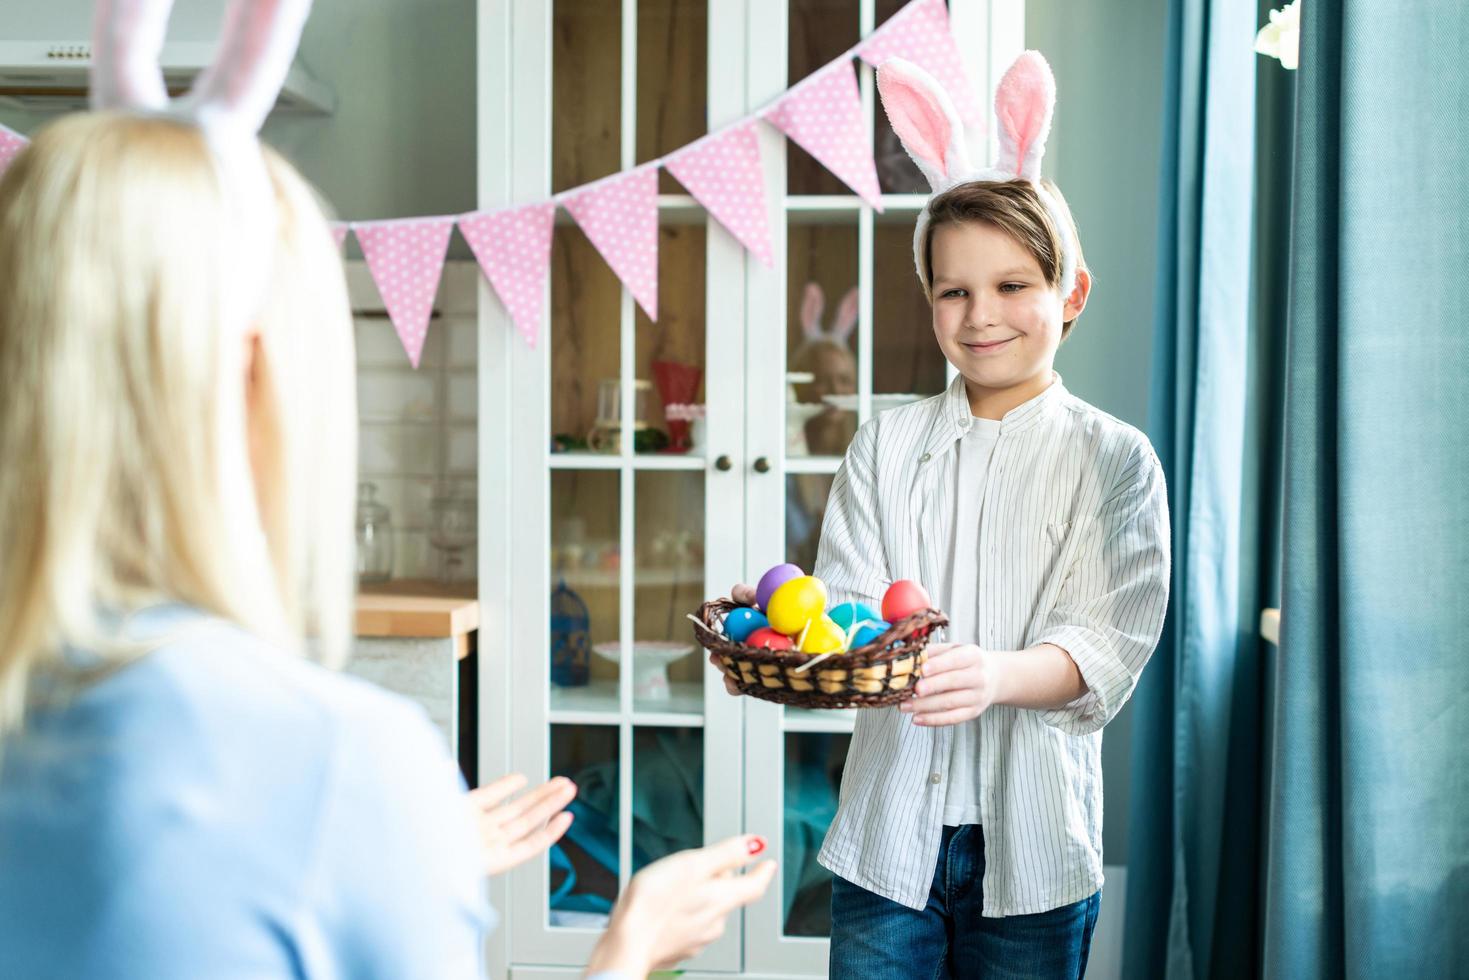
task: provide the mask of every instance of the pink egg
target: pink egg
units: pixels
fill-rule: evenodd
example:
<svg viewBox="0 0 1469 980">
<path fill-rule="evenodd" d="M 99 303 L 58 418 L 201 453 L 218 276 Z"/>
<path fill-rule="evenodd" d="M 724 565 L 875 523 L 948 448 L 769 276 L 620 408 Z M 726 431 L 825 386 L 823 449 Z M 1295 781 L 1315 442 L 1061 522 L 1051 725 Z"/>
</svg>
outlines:
<svg viewBox="0 0 1469 980">
<path fill-rule="evenodd" d="M 784 583 L 795 578 L 801 577 L 805 574 L 797 565 L 786 563 L 771 567 L 759 580 L 756 592 L 756 608 L 762 611 L 767 611 L 767 604 L 772 594 Z"/>
<path fill-rule="evenodd" d="M 887 590 L 882 601 L 882 617 L 889 623 L 895 623 L 914 613 L 931 608 L 931 600 L 925 590 L 917 583 L 910 580 L 897 580 Z"/>
<path fill-rule="evenodd" d="M 745 646 L 775 650 L 789 650 L 793 648 L 792 638 L 769 627 L 763 627 L 752 632 L 744 641 Z"/>
</svg>

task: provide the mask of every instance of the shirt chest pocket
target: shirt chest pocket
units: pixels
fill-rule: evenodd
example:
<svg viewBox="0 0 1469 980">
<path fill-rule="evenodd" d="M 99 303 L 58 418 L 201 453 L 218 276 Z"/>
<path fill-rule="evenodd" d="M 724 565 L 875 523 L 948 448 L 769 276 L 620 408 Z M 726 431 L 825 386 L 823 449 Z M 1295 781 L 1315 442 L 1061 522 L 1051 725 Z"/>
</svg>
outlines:
<svg viewBox="0 0 1469 980">
<path fill-rule="evenodd" d="M 1049 544 L 1056 547 L 1061 546 L 1070 534 L 1075 523 L 1071 520 L 1063 520 L 1045 523 L 1043 527 L 1045 537 Z"/>
</svg>

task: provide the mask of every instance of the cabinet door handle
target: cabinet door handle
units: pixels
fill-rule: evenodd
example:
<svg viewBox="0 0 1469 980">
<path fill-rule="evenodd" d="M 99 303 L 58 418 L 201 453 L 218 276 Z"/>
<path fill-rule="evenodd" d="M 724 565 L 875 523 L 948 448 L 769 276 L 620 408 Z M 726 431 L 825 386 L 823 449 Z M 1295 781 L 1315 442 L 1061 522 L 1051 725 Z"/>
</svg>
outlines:
<svg viewBox="0 0 1469 980">
<path fill-rule="evenodd" d="M 771 465 L 767 457 L 761 456 L 756 459 L 753 465 L 756 472 L 763 473 L 769 472 Z"/>
<path fill-rule="evenodd" d="M 720 455 L 715 462 L 715 468 L 721 471 L 729 471 L 732 467 L 732 459 L 727 455 Z"/>
</svg>

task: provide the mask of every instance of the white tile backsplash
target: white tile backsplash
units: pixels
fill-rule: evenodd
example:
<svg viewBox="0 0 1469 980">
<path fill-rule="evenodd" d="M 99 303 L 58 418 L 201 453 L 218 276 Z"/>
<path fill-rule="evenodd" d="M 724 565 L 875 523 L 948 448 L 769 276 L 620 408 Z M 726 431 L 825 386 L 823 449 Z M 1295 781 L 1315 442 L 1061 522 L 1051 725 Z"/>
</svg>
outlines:
<svg viewBox="0 0 1469 980">
<path fill-rule="evenodd" d="M 411 366 L 391 322 L 381 314 L 383 304 L 364 262 L 348 262 L 347 272 L 357 342 L 360 478 L 376 484 L 378 499 L 388 507 L 394 532 L 394 576 L 401 578 L 433 578 L 438 574 L 440 558 L 429 542 L 434 492 L 451 479 L 461 492 L 474 493 L 477 470 L 477 309 L 480 271 L 473 262 L 447 262 L 418 370 Z M 465 555 L 466 568 L 473 570 L 475 558 L 472 547 Z"/>
</svg>

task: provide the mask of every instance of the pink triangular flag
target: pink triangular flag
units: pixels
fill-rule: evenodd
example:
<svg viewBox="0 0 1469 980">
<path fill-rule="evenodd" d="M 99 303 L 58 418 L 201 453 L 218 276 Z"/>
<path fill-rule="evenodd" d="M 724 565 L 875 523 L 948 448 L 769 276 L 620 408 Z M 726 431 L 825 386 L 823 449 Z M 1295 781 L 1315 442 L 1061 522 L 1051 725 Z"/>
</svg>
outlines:
<svg viewBox="0 0 1469 980">
<path fill-rule="evenodd" d="M 414 367 L 418 367 L 454 221 L 451 216 L 372 222 L 354 222 L 352 226 L 390 318 Z"/>
<path fill-rule="evenodd" d="M 928 71 L 944 87 L 962 119 L 967 123 L 981 124 L 985 121 L 982 108 L 963 66 L 963 62 L 950 30 L 948 12 L 944 0 L 914 0 L 888 20 L 857 48 L 857 55 L 875 67 L 891 57 L 901 57 Z"/>
<path fill-rule="evenodd" d="M 658 245 L 657 164 L 647 165 L 603 179 L 569 193 L 562 201 L 589 239 L 650 318 L 656 321 L 658 304 Z"/>
<path fill-rule="evenodd" d="M 0 173 L 3 173 L 10 163 L 30 141 L 26 137 L 0 124 Z"/>
<path fill-rule="evenodd" d="M 714 217 L 767 267 L 773 267 L 774 261 L 768 225 L 764 181 L 754 120 L 749 120 L 724 132 L 704 138 L 665 158 L 664 165 Z"/>
<path fill-rule="evenodd" d="M 339 252 L 343 249 L 345 242 L 350 230 L 350 224 L 346 222 L 331 222 L 330 227 L 332 234 Z"/>
<path fill-rule="evenodd" d="M 850 60 L 842 59 L 802 81 L 765 113 L 764 118 L 791 138 L 877 210 L 882 211 L 880 190 L 855 72 Z"/>
<path fill-rule="evenodd" d="M 484 273 L 510 314 L 517 329 L 531 348 L 536 346 L 549 265 L 556 205 L 550 201 L 509 210 L 480 212 L 460 216 L 458 225 Z"/>
</svg>

